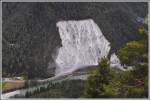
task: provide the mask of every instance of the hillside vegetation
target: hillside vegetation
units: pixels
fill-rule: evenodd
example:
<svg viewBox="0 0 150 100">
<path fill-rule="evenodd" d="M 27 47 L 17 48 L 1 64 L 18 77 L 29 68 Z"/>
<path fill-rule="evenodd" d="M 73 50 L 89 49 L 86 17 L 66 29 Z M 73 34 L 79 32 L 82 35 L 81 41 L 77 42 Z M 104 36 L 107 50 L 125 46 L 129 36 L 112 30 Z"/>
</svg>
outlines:
<svg viewBox="0 0 150 100">
<path fill-rule="evenodd" d="M 137 18 L 144 18 L 148 13 L 148 4 L 139 2 L 140 3 L 128 3 L 124 2 L 124 3 L 115 2 L 103 3 L 104 2 L 96 3 L 66 3 L 49 3 L 40 2 L 35 3 L 11 2 L 4 2 L 2 5 L 3 9 L 2 20 L 3 20 L 2 29 L 3 33 L 2 44 L 3 45 L 2 52 L 2 57 L 3 77 L 22 76 L 26 76 L 31 79 L 36 78 L 45 78 L 54 76 L 56 64 L 55 63 L 55 59 L 57 56 L 58 50 L 61 46 L 61 41 L 58 30 L 56 27 L 56 22 L 64 20 L 72 20 L 93 19 L 102 31 L 104 35 L 111 44 L 111 50 L 110 54 L 117 51 L 121 47 L 127 42 L 133 40 L 138 40 L 140 37 L 137 30 L 139 26 L 143 24 L 143 23 L 137 21 Z"/>
<path fill-rule="evenodd" d="M 105 58 L 101 60 L 97 69 L 93 72 L 92 73 L 88 79 L 88 81 L 84 92 L 83 97 L 92 98 L 107 98 L 111 97 L 120 98 L 147 98 L 148 96 L 148 32 L 146 28 L 140 26 L 139 31 L 141 35 L 141 39 L 136 41 L 131 41 L 126 44 L 121 48 L 119 49 L 117 53 L 121 61 L 122 65 L 126 65 L 126 68 L 128 65 L 132 66 L 132 70 L 122 71 L 117 71 L 110 68 L 109 64 L 109 60 Z"/>
</svg>

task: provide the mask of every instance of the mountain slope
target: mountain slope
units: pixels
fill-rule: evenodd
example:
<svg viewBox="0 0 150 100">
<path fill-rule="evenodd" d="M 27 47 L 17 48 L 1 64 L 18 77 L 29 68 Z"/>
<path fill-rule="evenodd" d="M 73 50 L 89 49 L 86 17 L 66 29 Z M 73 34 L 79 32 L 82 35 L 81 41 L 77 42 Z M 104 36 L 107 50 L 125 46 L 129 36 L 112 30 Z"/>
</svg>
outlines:
<svg viewBox="0 0 150 100">
<path fill-rule="evenodd" d="M 3 25 L 2 29 L 3 33 L 3 38 L 2 42 L 3 46 L 2 50 L 3 54 L 2 56 L 3 76 L 8 76 L 25 74 L 29 76 L 29 78 L 38 77 L 45 77 L 54 75 L 56 65 L 55 65 L 54 61 L 57 56 L 57 51 L 61 46 L 61 41 L 58 30 L 55 24 L 59 21 L 66 20 L 70 20 L 93 19 L 97 23 L 101 30 L 104 35 L 111 44 L 111 50 L 110 54 L 114 52 L 129 40 L 135 40 L 139 38 L 137 29 L 143 24 L 137 21 L 137 17 L 144 18 L 148 13 L 148 3 L 3 3 Z"/>
</svg>

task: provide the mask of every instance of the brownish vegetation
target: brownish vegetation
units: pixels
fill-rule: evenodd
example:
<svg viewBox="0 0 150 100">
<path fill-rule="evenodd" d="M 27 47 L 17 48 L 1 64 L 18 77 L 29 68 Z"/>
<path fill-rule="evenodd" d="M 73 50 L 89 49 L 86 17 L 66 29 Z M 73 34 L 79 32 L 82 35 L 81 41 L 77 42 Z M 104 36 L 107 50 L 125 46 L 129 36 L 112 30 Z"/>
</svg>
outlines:
<svg viewBox="0 0 150 100">
<path fill-rule="evenodd" d="M 25 84 L 25 81 L 21 80 L 11 80 L 13 81 L 9 81 L 5 83 L 5 86 L 4 86 L 2 91 L 3 93 L 13 91 L 19 89 L 24 88 Z"/>
</svg>

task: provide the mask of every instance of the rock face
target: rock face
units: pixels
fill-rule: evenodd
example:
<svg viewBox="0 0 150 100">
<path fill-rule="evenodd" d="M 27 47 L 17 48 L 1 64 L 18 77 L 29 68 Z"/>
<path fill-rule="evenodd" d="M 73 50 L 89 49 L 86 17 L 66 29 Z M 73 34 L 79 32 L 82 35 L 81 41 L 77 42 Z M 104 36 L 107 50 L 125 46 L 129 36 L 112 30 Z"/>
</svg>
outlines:
<svg viewBox="0 0 150 100">
<path fill-rule="evenodd" d="M 56 75 L 65 73 L 70 73 L 80 68 L 80 67 L 82 68 L 83 66 L 96 65 L 98 64 L 98 59 L 99 59 L 103 57 L 107 57 L 107 56 L 109 53 L 110 48 L 110 44 L 101 31 L 97 24 L 91 19 L 86 19 L 88 20 L 66 21 L 59 21 L 57 24 L 58 29 L 59 27 L 59 31 L 60 37 L 62 41 L 62 47 L 60 47 L 56 60 L 56 62 L 58 65 L 58 67 L 56 67 Z"/>
<path fill-rule="evenodd" d="M 110 58 L 110 67 L 116 68 L 121 70 L 125 70 L 121 64 L 119 59 L 115 53 L 113 53 Z"/>
<path fill-rule="evenodd" d="M 2 56 L 3 76 L 14 75 L 19 75 L 23 73 L 27 74 L 30 77 L 44 77 L 50 74 L 54 75 L 56 65 L 54 62 L 57 57 L 58 49 L 61 47 L 62 43 L 58 30 L 56 23 L 63 20 L 76 20 L 89 19 L 93 19 L 95 23 L 99 26 L 106 39 L 110 42 L 111 50 L 110 55 L 114 52 L 119 48 L 125 43 L 130 40 L 134 40 L 139 38 L 137 30 L 142 23 L 138 22 L 137 19 L 139 17 L 144 18 L 148 13 L 148 3 L 137 3 L 3 3 L 3 7 L 2 11 L 3 11 L 2 17 L 3 21 L 3 25 L 2 29 L 3 33 L 2 43 L 3 47 L 2 50 L 3 54 Z"/>
</svg>

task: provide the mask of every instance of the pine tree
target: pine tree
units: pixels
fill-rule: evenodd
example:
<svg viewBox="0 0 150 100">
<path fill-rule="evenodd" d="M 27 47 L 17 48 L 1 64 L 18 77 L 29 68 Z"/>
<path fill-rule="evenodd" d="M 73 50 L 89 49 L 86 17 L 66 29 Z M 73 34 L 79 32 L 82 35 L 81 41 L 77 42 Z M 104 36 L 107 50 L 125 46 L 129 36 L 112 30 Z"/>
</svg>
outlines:
<svg viewBox="0 0 150 100">
<path fill-rule="evenodd" d="M 123 87 L 122 87 L 120 92 L 125 90 L 123 97 L 137 98 L 142 97 L 148 97 L 148 32 L 146 28 L 142 27 L 138 29 L 141 36 L 141 39 L 137 41 L 132 41 L 128 42 L 125 46 L 118 51 L 118 55 L 120 59 L 122 64 L 129 65 L 131 65 L 133 69 L 132 70 L 127 72 L 123 72 L 124 75 L 122 80 L 120 80 L 122 84 Z"/>
<path fill-rule="evenodd" d="M 108 97 L 105 93 L 105 85 L 108 85 L 110 80 L 111 80 L 111 76 L 112 78 L 110 71 L 109 63 L 107 59 L 105 58 L 103 58 L 99 63 L 97 70 L 93 71 L 91 75 L 89 77 L 87 81 L 87 86 L 86 84 L 85 91 L 83 97 L 93 98 L 104 97 L 102 98 L 107 97 Z"/>
</svg>

